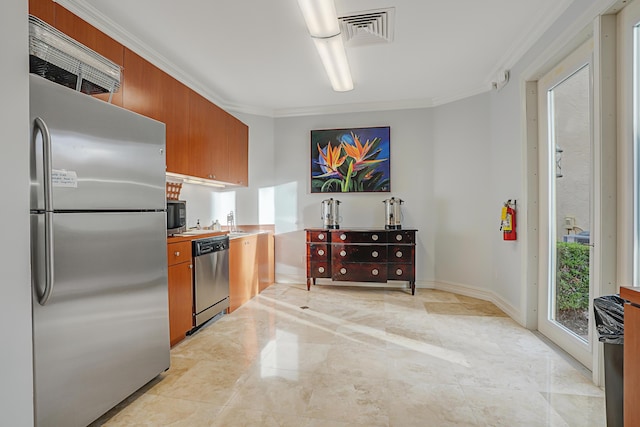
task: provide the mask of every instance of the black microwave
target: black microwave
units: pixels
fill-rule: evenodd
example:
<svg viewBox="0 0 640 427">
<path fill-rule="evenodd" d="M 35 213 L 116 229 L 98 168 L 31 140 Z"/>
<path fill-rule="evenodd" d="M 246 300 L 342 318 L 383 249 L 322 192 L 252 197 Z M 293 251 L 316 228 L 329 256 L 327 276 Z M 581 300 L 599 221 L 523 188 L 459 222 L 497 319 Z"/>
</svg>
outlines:
<svg viewBox="0 0 640 427">
<path fill-rule="evenodd" d="M 167 200 L 167 210 L 166 214 L 167 218 L 167 236 L 181 233 L 186 231 L 186 202 L 178 200 Z"/>
</svg>

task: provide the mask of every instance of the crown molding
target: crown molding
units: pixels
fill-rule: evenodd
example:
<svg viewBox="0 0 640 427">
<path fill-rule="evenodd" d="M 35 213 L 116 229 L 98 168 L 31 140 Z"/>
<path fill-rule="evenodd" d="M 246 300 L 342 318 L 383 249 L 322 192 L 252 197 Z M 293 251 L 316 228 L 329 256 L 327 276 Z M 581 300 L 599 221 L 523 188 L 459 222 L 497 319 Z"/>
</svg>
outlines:
<svg viewBox="0 0 640 427">
<path fill-rule="evenodd" d="M 491 84 L 499 70 L 507 69 L 516 63 L 570 4 L 572 0 L 560 0 L 553 13 L 546 14 L 543 22 L 539 22 L 523 41 L 515 43 L 513 49 L 498 63 L 506 66 L 496 67 L 483 85 L 474 89 L 443 97 L 381 102 L 328 105 L 278 109 L 230 102 L 206 86 L 111 19 L 101 13 L 86 0 L 53 0 L 57 3 L 144 58 L 153 64 L 220 107 L 228 111 L 275 118 L 295 117 L 304 116 L 408 109 L 429 108 L 439 106 L 490 91 L 492 87 Z"/>
</svg>

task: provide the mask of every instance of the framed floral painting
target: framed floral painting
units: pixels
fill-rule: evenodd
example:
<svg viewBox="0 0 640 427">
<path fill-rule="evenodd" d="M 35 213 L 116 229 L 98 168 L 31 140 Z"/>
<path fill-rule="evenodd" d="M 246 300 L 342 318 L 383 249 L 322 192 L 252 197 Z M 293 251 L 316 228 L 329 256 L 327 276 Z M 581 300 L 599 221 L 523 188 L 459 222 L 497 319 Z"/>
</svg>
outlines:
<svg viewBox="0 0 640 427">
<path fill-rule="evenodd" d="M 356 128 L 321 130 L 311 130 L 311 193 L 364 192 L 390 192 L 390 127 L 368 127 L 366 128 Z"/>
</svg>

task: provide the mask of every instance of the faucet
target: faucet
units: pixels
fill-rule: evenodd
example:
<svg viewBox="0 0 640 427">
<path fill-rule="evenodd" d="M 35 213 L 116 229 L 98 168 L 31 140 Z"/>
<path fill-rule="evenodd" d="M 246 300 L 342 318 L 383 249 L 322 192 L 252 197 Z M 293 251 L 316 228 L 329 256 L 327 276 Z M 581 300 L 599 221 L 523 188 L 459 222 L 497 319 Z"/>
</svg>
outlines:
<svg viewBox="0 0 640 427">
<path fill-rule="evenodd" d="M 227 215 L 227 224 L 228 230 L 229 232 L 233 232 L 237 231 L 236 228 L 235 222 L 234 215 L 233 211 L 229 211 L 231 212 Z"/>
</svg>

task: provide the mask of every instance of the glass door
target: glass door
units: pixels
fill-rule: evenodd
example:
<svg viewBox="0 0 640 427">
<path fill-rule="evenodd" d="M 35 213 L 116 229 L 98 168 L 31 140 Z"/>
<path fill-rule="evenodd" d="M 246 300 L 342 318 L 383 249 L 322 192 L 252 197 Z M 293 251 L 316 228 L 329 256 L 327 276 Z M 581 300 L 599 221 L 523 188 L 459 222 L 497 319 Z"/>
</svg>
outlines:
<svg viewBox="0 0 640 427">
<path fill-rule="evenodd" d="M 588 42 L 565 59 L 538 81 L 540 132 L 541 137 L 539 165 L 540 177 L 540 246 L 541 250 L 538 330 L 590 369 L 592 365 L 589 303 L 592 297 L 592 246 L 591 239 L 593 208 L 592 65 L 592 43 Z"/>
</svg>

